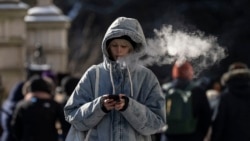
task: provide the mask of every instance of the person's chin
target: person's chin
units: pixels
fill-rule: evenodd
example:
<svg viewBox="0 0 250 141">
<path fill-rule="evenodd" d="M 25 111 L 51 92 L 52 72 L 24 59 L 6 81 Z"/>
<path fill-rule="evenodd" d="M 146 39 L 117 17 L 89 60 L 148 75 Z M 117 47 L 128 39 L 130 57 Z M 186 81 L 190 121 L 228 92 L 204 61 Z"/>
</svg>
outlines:
<svg viewBox="0 0 250 141">
<path fill-rule="evenodd" d="M 122 58 L 122 56 L 115 56 L 115 59 L 118 60 Z"/>
</svg>

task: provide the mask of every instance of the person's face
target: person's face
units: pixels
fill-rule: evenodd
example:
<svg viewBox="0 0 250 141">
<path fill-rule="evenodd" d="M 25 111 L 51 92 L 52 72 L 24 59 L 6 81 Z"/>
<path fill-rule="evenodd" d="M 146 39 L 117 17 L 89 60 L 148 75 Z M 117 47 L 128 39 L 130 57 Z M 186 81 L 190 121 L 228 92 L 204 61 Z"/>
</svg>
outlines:
<svg viewBox="0 0 250 141">
<path fill-rule="evenodd" d="M 111 57 L 115 60 L 117 60 L 119 58 L 124 57 L 129 54 L 132 50 L 133 48 L 130 42 L 124 39 L 115 39 L 111 41 L 108 47 L 110 51 L 111 55 Z"/>
</svg>

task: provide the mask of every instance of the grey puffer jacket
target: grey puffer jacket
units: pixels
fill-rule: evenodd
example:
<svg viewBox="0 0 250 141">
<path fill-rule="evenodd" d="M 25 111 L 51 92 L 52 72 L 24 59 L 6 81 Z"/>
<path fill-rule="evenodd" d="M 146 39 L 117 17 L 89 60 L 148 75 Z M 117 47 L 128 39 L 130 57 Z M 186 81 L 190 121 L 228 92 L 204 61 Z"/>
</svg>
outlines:
<svg viewBox="0 0 250 141">
<path fill-rule="evenodd" d="M 132 18 L 120 17 L 114 21 L 108 29 L 103 40 L 102 49 L 104 56 L 104 62 L 96 66 L 100 71 L 100 75 L 98 87 L 99 87 L 98 96 L 95 98 L 95 84 L 96 70 L 94 66 L 90 67 L 84 74 L 78 84 L 68 101 L 64 109 L 65 113 L 66 119 L 69 122 L 77 129 L 81 131 L 87 131 L 86 141 L 151 141 L 151 135 L 159 131 L 166 124 L 165 99 L 163 95 L 158 81 L 155 75 L 150 70 L 143 66 L 136 64 L 136 62 L 144 53 L 146 46 L 145 38 L 141 27 L 138 21 Z M 106 41 L 109 39 L 122 36 L 123 35 L 127 35 L 138 44 L 135 47 L 135 52 L 121 63 L 110 60 L 106 47 Z M 105 94 L 119 94 L 121 93 L 125 94 L 129 99 L 128 108 L 122 112 L 113 110 L 107 113 L 103 112 L 101 108 L 101 96 Z"/>
</svg>

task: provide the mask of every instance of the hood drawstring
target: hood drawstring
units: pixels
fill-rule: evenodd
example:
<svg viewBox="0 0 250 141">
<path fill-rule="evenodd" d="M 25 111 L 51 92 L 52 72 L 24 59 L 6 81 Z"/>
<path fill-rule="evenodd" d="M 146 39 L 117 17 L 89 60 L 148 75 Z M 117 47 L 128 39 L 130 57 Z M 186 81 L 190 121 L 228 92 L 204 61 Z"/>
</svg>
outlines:
<svg viewBox="0 0 250 141">
<path fill-rule="evenodd" d="M 133 85 L 130 71 L 128 65 L 127 68 L 130 84 L 131 92 L 131 97 L 133 97 Z"/>
<path fill-rule="evenodd" d="M 110 72 L 111 82 L 113 90 L 112 89 L 112 94 L 115 94 L 115 89 L 113 77 L 112 72 L 112 64 L 110 62 Z"/>
<path fill-rule="evenodd" d="M 127 65 L 126 69 L 127 68 L 129 78 L 130 86 L 131 93 L 131 97 L 133 97 L 133 85 L 130 71 Z M 115 94 L 115 89 L 113 77 L 112 72 L 112 64 L 108 65 L 110 66 L 110 76 L 112 87 L 113 88 L 112 93 Z"/>
</svg>

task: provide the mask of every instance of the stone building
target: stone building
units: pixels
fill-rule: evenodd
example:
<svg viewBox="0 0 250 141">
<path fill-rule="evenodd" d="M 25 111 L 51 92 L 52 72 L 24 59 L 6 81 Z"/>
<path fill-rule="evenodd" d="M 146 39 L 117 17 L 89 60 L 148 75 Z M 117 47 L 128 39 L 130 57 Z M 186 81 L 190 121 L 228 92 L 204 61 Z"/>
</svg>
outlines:
<svg viewBox="0 0 250 141">
<path fill-rule="evenodd" d="M 32 59 L 32 56 L 38 44 L 42 46 L 44 52 L 43 56 L 47 59 L 42 63 L 47 66 L 52 70 L 57 73 L 67 73 L 68 57 L 68 44 L 67 39 L 68 29 L 70 26 L 70 22 L 69 18 L 62 14 L 61 10 L 52 3 L 52 0 L 37 0 L 37 5 L 34 7 L 30 7 L 26 4 L 18 0 L 0 0 L 0 74 L 2 78 L 2 82 L 7 93 L 13 85 L 18 81 L 25 80 L 26 76 L 26 67 L 33 65 L 37 65 L 37 62 Z"/>
</svg>

